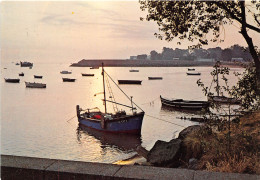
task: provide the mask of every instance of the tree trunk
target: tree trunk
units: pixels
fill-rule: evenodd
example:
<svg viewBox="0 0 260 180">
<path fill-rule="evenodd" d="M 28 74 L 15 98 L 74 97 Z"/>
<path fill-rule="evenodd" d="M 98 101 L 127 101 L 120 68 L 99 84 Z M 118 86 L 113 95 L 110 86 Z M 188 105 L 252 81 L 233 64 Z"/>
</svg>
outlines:
<svg viewBox="0 0 260 180">
<path fill-rule="evenodd" d="M 257 88 L 260 89 L 260 63 L 258 55 L 255 48 L 253 44 L 252 38 L 250 38 L 247 32 L 246 27 L 246 22 L 245 7 L 245 3 L 244 1 L 240 1 L 241 7 L 242 22 L 241 33 L 245 39 L 248 45 L 250 53 L 254 61 L 256 69 L 257 84 Z"/>
</svg>

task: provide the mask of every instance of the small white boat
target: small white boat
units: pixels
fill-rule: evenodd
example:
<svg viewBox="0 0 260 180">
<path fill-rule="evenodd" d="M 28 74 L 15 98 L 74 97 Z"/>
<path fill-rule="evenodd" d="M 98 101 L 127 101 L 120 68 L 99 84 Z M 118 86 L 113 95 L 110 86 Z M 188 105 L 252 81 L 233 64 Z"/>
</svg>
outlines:
<svg viewBox="0 0 260 180">
<path fill-rule="evenodd" d="M 46 84 L 33 82 L 34 83 L 29 82 L 25 82 L 26 87 L 31 88 L 46 88 Z"/>
<path fill-rule="evenodd" d="M 59 73 L 64 74 L 71 74 L 73 72 L 67 71 L 62 71 Z"/>
</svg>

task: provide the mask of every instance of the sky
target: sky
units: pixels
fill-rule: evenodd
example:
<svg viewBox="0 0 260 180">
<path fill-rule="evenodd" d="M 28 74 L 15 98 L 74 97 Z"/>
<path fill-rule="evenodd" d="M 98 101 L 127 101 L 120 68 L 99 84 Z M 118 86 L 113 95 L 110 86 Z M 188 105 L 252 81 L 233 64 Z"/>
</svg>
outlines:
<svg viewBox="0 0 260 180">
<path fill-rule="evenodd" d="M 1 62 L 18 61 L 47 62 L 68 62 L 70 63 L 77 62 L 82 59 L 126 59 L 133 55 L 148 54 L 154 49 L 158 52 L 162 52 L 163 47 L 187 49 L 191 43 L 187 41 L 183 41 L 181 45 L 177 45 L 178 39 L 171 42 L 157 39 L 153 34 L 158 31 L 158 25 L 154 22 L 140 21 L 140 17 L 144 17 L 147 13 L 140 11 L 140 4 L 136 1 L 130 1 L 49 1 L 26 1 L 22 2 L 16 1 L 0 1 L 0 36 L 1 58 Z M 229 47 L 235 44 L 246 46 L 246 43 L 241 34 L 238 33 L 239 29 L 235 24 L 231 26 L 226 26 L 222 34 L 225 40 L 223 43 L 212 43 L 202 48 L 210 48 L 219 46 L 223 48 Z M 260 36 L 255 34 L 250 34 L 253 38 L 254 44 L 260 47 Z"/>
</svg>

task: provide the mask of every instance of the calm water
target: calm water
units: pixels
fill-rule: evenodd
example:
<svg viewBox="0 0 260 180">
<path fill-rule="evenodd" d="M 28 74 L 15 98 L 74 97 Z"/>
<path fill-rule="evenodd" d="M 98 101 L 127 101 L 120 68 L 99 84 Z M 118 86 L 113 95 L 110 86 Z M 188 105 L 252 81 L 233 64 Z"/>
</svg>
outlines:
<svg viewBox="0 0 260 180">
<path fill-rule="evenodd" d="M 129 72 L 129 68 L 125 67 L 109 68 L 104 68 L 115 81 L 119 79 L 130 79 L 143 80 L 142 85 L 119 85 L 129 96 L 133 96 L 133 101 L 142 108 L 148 116 L 144 117 L 141 136 L 121 136 L 104 134 L 92 130 L 79 128 L 76 116 L 76 105 L 80 105 L 83 109 L 97 107 L 103 110 L 102 94 L 95 96 L 93 95 L 102 91 L 102 82 L 101 69 L 96 69 L 92 70 L 87 67 L 82 68 L 76 67 L 69 67 L 69 64 L 39 64 L 35 63 L 32 69 L 24 67 L 17 66 L 13 63 L 5 63 L 1 67 L 1 153 L 5 154 L 47 158 L 110 163 L 133 156 L 136 152 L 134 150 L 135 146 L 140 145 L 149 150 L 158 139 L 168 141 L 177 135 L 183 128 L 197 123 L 179 119 L 182 116 L 187 116 L 187 114 L 176 111 L 172 111 L 161 109 L 161 104 L 159 98 L 160 95 L 171 98 L 180 98 L 192 100 L 206 100 L 201 90 L 195 82 L 200 78 L 209 86 L 212 79 L 209 73 L 213 69 L 209 67 L 196 67 L 196 71 L 202 72 L 201 76 L 186 76 L 187 68 L 183 67 L 161 67 L 137 68 L 141 72 Z M 30 89 L 25 87 L 24 81 L 37 82 L 42 82 L 47 84 L 47 89 Z M 122 93 L 111 84 L 112 89 L 117 101 L 123 103 L 130 105 Z M 5 83 L 3 78 L 19 78 L 21 80 L 19 84 Z M 62 77 L 69 77 L 77 79 L 75 83 L 66 82 L 62 82 Z M 162 76 L 164 80 L 148 80 L 148 76 Z M 82 77 L 80 73 L 94 73 L 95 77 Z M 72 74 L 66 75 L 59 74 L 63 70 L 72 70 Z M 33 75 L 42 75 L 44 79 L 34 79 Z M 17 76 L 19 72 L 24 72 L 25 76 L 21 77 Z M 161 120 L 166 120 L 170 122 L 178 124 L 178 126 Z M 112 112 L 112 105 L 108 108 Z M 231 69 L 233 70 L 240 71 L 240 69 Z"/>
</svg>

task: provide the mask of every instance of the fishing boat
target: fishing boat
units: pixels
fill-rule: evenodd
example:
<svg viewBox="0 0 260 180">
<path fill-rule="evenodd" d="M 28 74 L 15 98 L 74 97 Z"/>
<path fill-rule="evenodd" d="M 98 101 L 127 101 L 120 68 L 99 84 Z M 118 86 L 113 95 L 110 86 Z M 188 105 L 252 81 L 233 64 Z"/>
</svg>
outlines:
<svg viewBox="0 0 260 180">
<path fill-rule="evenodd" d="M 94 76 L 94 74 L 81 73 L 83 77 L 84 76 Z"/>
<path fill-rule="evenodd" d="M 35 75 L 34 74 L 34 78 L 42 79 L 43 76 Z"/>
<path fill-rule="evenodd" d="M 130 69 L 129 72 L 139 72 L 139 70 L 134 69 Z"/>
<path fill-rule="evenodd" d="M 148 77 L 148 80 L 162 80 L 164 78 L 160 77 Z"/>
<path fill-rule="evenodd" d="M 192 72 L 188 73 L 188 72 L 185 74 L 190 75 L 198 75 L 198 76 L 202 74 L 198 72 L 190 73 Z"/>
<path fill-rule="evenodd" d="M 32 67 L 33 65 L 33 63 L 29 62 L 25 62 L 27 61 L 23 62 L 20 62 L 20 66 L 23 67 Z"/>
<path fill-rule="evenodd" d="M 141 108 L 132 101 L 132 97 L 127 96 L 124 92 L 124 94 L 131 102 L 131 106 L 126 105 L 116 102 L 109 82 L 109 78 L 123 93 L 123 91 L 115 82 L 105 71 L 102 63 L 103 88 L 102 94 L 104 95 L 103 103 L 104 101 L 104 112 L 102 112 L 97 108 L 82 110 L 79 105 L 76 106 L 76 110 L 79 124 L 93 129 L 99 131 L 111 133 L 141 134 L 141 131 L 143 119 L 145 113 Z M 118 111 L 117 105 L 123 106 L 131 109 L 131 114 L 128 114 L 124 111 Z M 114 113 L 107 113 L 107 101 L 113 104 Z M 110 96 L 109 95 L 110 100 L 106 99 L 106 90 L 109 92 Z M 142 111 L 138 113 L 136 106 Z M 105 83 L 105 76 L 106 78 L 106 84 Z M 108 88 L 106 89 L 107 84 Z"/>
<path fill-rule="evenodd" d="M 140 80 L 118 80 L 118 84 L 140 84 L 141 86 L 142 81 Z"/>
<path fill-rule="evenodd" d="M 192 101 L 180 99 L 173 99 L 163 98 L 160 94 L 160 98 L 161 100 L 162 106 L 170 107 L 175 109 L 184 110 L 188 110 L 199 111 L 203 109 L 208 111 L 210 104 L 208 101 Z"/>
<path fill-rule="evenodd" d="M 64 74 L 72 74 L 72 72 L 68 71 L 62 71 L 59 73 Z"/>
<path fill-rule="evenodd" d="M 34 83 L 30 82 L 25 82 L 26 87 L 29 88 L 46 88 L 46 84 L 33 82 Z"/>
<path fill-rule="evenodd" d="M 90 67 L 90 69 L 99 69 L 98 65 L 97 67 Z"/>
<path fill-rule="evenodd" d="M 76 79 L 68 78 L 62 78 L 63 80 L 63 82 L 75 82 Z"/>
<path fill-rule="evenodd" d="M 22 73 L 19 73 L 19 76 L 24 76 L 24 75 L 23 71 Z"/>
<path fill-rule="evenodd" d="M 15 79 L 9 78 L 5 78 L 5 82 L 12 83 L 19 83 L 20 81 L 20 79 Z"/>
<path fill-rule="evenodd" d="M 188 71 L 195 71 L 195 69 L 193 68 L 188 68 Z"/>
<path fill-rule="evenodd" d="M 210 95 L 206 98 L 208 98 L 208 101 L 221 104 L 240 104 L 241 102 L 241 100 L 234 98 L 228 97 L 221 95 L 220 94 L 219 77 L 218 79 L 219 69 L 218 69 L 220 66 L 220 62 L 217 62 L 214 67 L 215 69 L 216 75 L 215 73 L 216 78 L 214 81 L 214 77 L 212 82 L 216 82 L 216 89 L 215 87 L 217 95 Z"/>
</svg>

